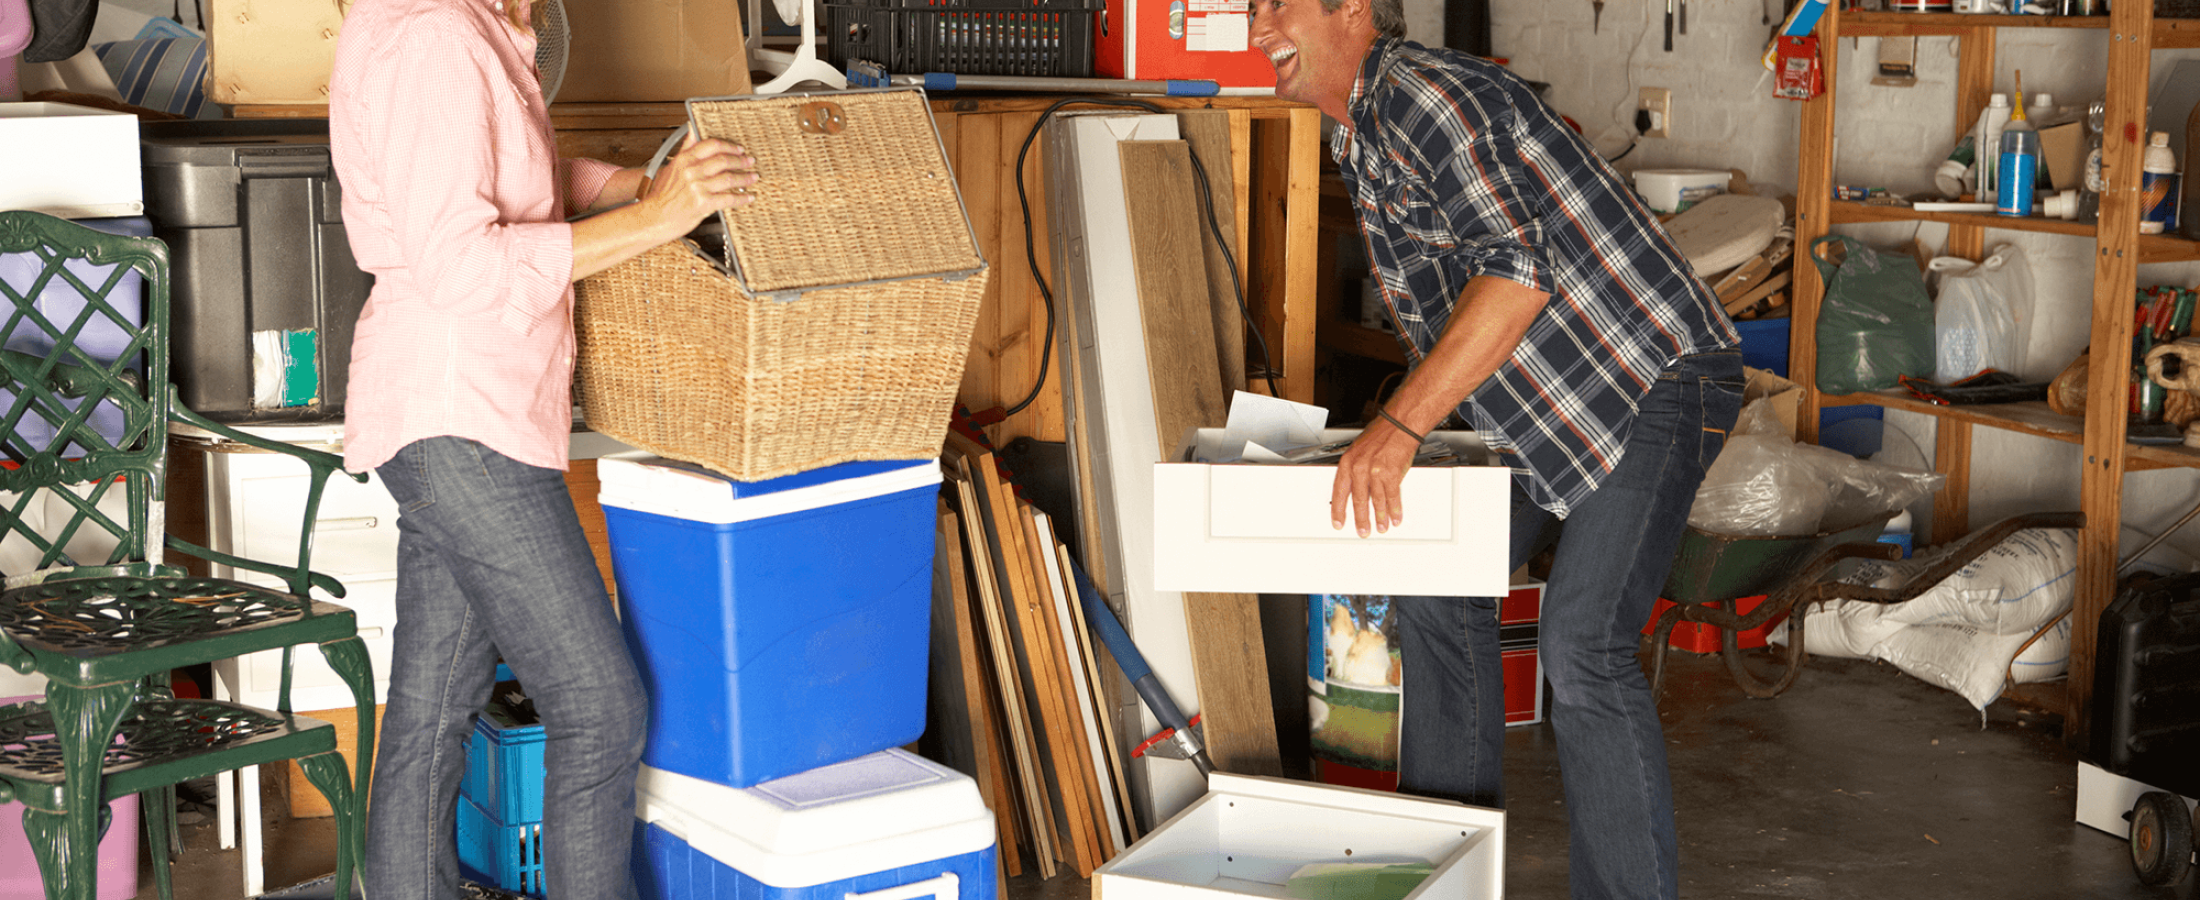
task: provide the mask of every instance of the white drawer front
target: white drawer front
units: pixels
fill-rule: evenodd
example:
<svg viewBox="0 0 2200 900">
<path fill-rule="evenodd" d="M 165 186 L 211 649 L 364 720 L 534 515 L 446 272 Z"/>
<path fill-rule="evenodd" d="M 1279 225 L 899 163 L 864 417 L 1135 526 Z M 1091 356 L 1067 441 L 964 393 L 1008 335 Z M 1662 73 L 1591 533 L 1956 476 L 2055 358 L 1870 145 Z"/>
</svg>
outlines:
<svg viewBox="0 0 2200 900">
<path fill-rule="evenodd" d="M 396 617 L 394 580 L 347 583 L 348 596 L 338 602 L 355 611 L 360 637 L 372 662 L 377 703 L 385 701 Z M 349 688 L 327 664 L 317 646 L 307 645 L 293 650 L 292 708 L 298 710 L 345 708 L 354 705 Z M 280 650 L 270 650 L 216 663 L 224 682 L 236 685 L 238 702 L 272 709 L 277 701 L 282 671 Z"/>
<path fill-rule="evenodd" d="M 283 562 L 294 560 L 309 477 L 303 462 L 276 454 L 219 454 L 209 474 L 219 473 L 208 501 L 217 548 L 256 560 Z M 364 484 L 339 476 L 329 482 L 316 517 L 313 568 L 346 582 L 394 578 L 396 566 L 398 505 L 372 475 Z M 220 546 L 225 531 L 229 548 Z"/>
</svg>

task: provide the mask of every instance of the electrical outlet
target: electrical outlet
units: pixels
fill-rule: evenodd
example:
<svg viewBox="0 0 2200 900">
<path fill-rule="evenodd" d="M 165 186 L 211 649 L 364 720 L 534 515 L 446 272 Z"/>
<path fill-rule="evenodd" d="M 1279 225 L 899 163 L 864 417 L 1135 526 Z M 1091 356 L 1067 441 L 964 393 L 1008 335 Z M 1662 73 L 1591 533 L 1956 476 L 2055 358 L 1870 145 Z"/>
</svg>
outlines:
<svg viewBox="0 0 2200 900">
<path fill-rule="evenodd" d="M 1638 109 L 1650 115 L 1650 126 L 1642 131 L 1642 136 L 1653 138 L 1670 138 L 1672 125 L 1671 112 L 1671 93 L 1669 89 L 1658 87 L 1640 87 Z"/>
</svg>

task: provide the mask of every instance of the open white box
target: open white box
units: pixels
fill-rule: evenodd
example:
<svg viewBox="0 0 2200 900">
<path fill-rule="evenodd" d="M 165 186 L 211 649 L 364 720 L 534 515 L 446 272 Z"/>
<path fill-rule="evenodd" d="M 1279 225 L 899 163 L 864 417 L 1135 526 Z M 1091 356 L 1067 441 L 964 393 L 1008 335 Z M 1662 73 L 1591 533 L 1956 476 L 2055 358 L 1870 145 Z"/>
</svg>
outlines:
<svg viewBox="0 0 2200 900">
<path fill-rule="evenodd" d="M 1094 871 L 1095 900 L 1158 900 L 1170 898 L 1284 897 L 1288 877 L 1303 865 L 1326 862 L 1426 862 L 1436 868 L 1405 900 L 1494 900 L 1502 895 L 1504 811 L 1388 793 L 1271 778 L 1212 774 L 1207 794 Z"/>
<path fill-rule="evenodd" d="M 1168 591 L 1503 596 L 1509 592 L 1510 469 L 1499 465 L 1414 467 L 1401 484 L 1405 522 L 1362 539 L 1350 521 L 1343 530 L 1332 527 L 1328 508 L 1336 470 L 1334 465 L 1161 463 L 1154 468 L 1154 589 Z M 1197 429 L 1188 434 L 1173 460 L 1222 457 L 1222 429 Z M 1477 434 L 1460 431 L 1431 433 L 1469 460 L 1487 456 Z M 1358 431 L 1330 429 L 1320 433 L 1323 442 L 1351 439 Z"/>
<path fill-rule="evenodd" d="M 144 210 L 138 120 L 131 114 L 55 102 L 0 102 L 0 168 L 13 176 L 0 181 L 0 209 L 29 209 L 67 218 L 93 218 L 143 215 Z"/>
</svg>

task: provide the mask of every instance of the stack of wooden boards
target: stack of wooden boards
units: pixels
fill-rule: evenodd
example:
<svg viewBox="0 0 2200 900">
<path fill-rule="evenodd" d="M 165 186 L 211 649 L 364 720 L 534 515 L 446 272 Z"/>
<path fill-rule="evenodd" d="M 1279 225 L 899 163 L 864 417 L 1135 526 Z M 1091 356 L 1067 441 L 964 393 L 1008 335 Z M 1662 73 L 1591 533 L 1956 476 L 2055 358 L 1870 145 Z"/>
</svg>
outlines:
<svg viewBox="0 0 2200 900">
<path fill-rule="evenodd" d="M 1242 267 L 1228 213 L 1248 176 L 1231 168 L 1230 142 L 1250 134 L 1243 114 L 1201 110 L 1131 118 L 1172 120 L 1150 140 L 1121 122 L 1102 128 L 1127 136 L 1077 161 L 1060 152 L 1066 132 L 1052 134 L 1046 162 L 1059 361 L 1076 508 L 1050 511 L 1075 521 L 1064 525 L 1026 501 L 996 452 L 953 434 L 941 458 L 948 477 L 941 507 L 935 594 L 931 751 L 975 778 L 997 818 L 1004 870 L 1013 875 L 1030 866 L 1049 878 L 1061 864 L 1083 878 L 1187 801 L 1182 790 L 1155 778 L 1155 765 L 1179 783 L 1191 764 L 1130 752 L 1156 732 L 1113 659 L 1088 631 L 1084 604 L 1104 604 L 1121 619 L 1178 705 L 1201 714 L 1205 746 L 1219 771 L 1277 775 L 1281 769 L 1256 599 L 1252 594 L 1159 594 L 1126 573 L 1124 550 L 1151 543 L 1151 500 L 1133 509 L 1135 477 L 1169 454 L 1187 429 L 1223 425 L 1230 389 L 1244 384 L 1244 325 L 1229 267 L 1199 203 L 1212 202 L 1233 259 Z M 1114 209 L 1119 234 L 1066 223 L 1066 210 Z M 1096 363 L 1096 333 L 1128 321 L 1130 328 L 1101 338 L 1129 361 L 1104 372 Z M 1191 161 L 1194 152 L 1204 164 L 1213 197 L 1201 193 Z M 1072 164 L 1108 177 L 1073 177 L 1062 168 Z M 1188 643 L 1190 672 L 1173 657 Z M 1067 245 L 1090 249 L 1091 255 L 1063 254 Z M 1066 114 L 1046 127 L 1068 129 Z M 1076 547 L 1056 536 L 1075 532 Z"/>
<path fill-rule="evenodd" d="M 1664 224 L 1676 245 L 1706 283 L 1715 290 L 1728 315 L 1738 321 L 1787 315 L 1787 297 L 1792 281 L 1793 199 L 1775 199 L 1747 193 L 1716 194 L 1665 220 Z"/>
</svg>

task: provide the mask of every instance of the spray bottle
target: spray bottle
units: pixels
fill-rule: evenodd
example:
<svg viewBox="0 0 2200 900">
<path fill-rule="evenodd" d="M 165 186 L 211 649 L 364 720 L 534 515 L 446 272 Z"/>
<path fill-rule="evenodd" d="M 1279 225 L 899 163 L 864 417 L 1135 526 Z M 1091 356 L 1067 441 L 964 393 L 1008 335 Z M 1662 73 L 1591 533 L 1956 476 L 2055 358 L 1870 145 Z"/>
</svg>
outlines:
<svg viewBox="0 0 2200 900">
<path fill-rule="evenodd" d="M 2078 204 L 2077 217 L 2081 222 L 2096 223 L 2099 217 L 2100 192 L 2105 188 L 2101 173 L 2102 135 L 2105 124 L 2105 102 L 2095 100 L 2088 108 L 2086 123 L 2088 146 Z"/>
<path fill-rule="evenodd" d="M 2029 216 L 2031 210 L 2041 148 L 2038 135 L 2029 122 L 2022 103 L 2021 70 L 2016 75 L 2016 91 L 2018 100 L 2002 133 L 1996 170 L 1996 213 L 2007 216 Z"/>
<path fill-rule="evenodd" d="M 1987 107 L 1981 114 L 1977 124 L 1975 145 L 1978 149 L 1978 173 L 1977 186 L 1980 201 L 1992 201 L 1997 185 L 1997 159 L 2001 133 L 2011 116 L 2011 107 L 2008 95 L 1994 92 Z"/>
</svg>

